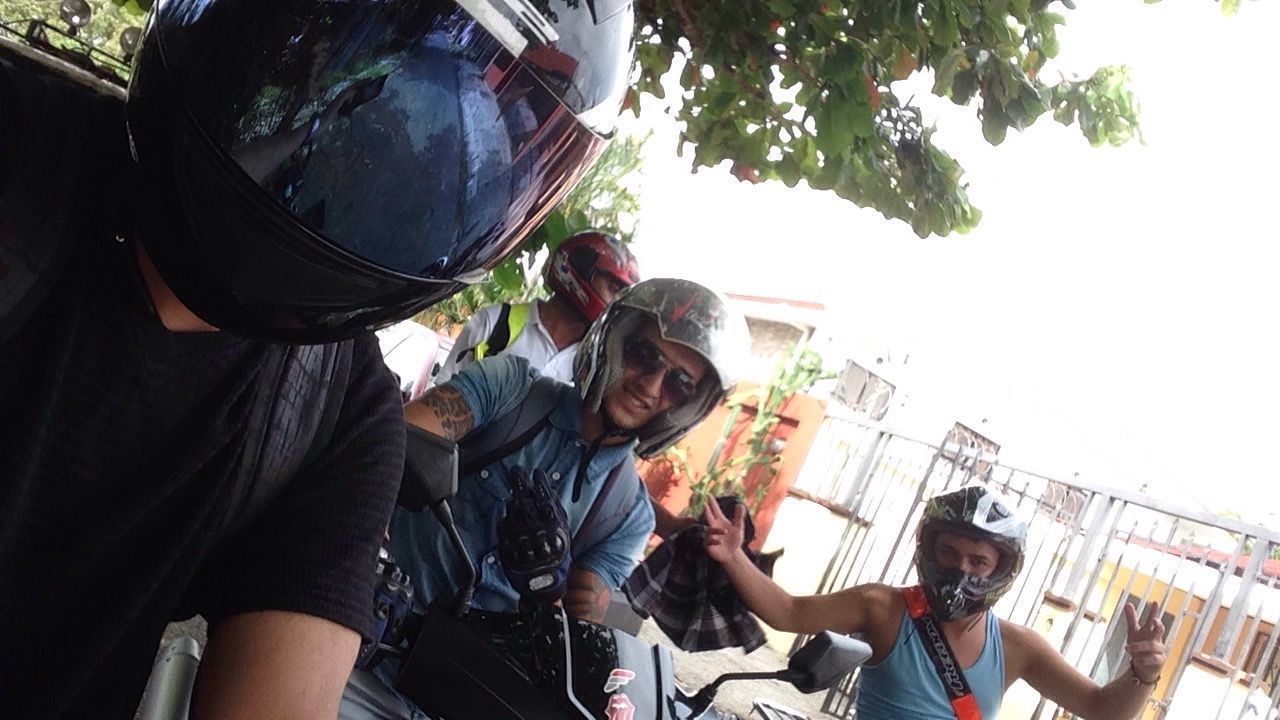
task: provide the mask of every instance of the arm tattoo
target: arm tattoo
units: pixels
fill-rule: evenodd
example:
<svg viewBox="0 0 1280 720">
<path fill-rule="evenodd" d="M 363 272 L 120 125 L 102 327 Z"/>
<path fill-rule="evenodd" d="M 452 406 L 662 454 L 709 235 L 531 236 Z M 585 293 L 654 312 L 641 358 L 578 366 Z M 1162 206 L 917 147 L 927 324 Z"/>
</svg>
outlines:
<svg viewBox="0 0 1280 720">
<path fill-rule="evenodd" d="M 611 598 L 611 591 L 600 577 L 590 571 L 576 570 L 570 574 L 565 602 L 566 609 L 575 617 L 592 622 L 599 623 L 604 620 Z"/>
<path fill-rule="evenodd" d="M 471 408 L 456 389 L 445 385 L 435 389 L 424 396 L 421 401 L 432 411 L 439 420 L 446 437 L 457 442 L 473 428 L 473 419 Z"/>
</svg>

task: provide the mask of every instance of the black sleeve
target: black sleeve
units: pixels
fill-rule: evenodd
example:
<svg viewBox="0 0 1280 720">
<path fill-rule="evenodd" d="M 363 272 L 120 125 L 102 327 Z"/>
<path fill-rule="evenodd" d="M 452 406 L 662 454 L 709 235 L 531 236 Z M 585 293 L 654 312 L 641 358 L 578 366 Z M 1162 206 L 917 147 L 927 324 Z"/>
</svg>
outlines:
<svg viewBox="0 0 1280 720">
<path fill-rule="evenodd" d="M 203 583 L 213 591 L 201 610 L 213 623 L 220 617 L 258 610 L 289 610 L 328 619 L 368 636 L 371 628 L 374 572 L 377 552 L 386 529 L 402 475 L 405 432 L 399 392 L 371 334 L 355 341 L 347 392 L 329 445 L 309 468 L 305 468 L 225 552 Z"/>
</svg>

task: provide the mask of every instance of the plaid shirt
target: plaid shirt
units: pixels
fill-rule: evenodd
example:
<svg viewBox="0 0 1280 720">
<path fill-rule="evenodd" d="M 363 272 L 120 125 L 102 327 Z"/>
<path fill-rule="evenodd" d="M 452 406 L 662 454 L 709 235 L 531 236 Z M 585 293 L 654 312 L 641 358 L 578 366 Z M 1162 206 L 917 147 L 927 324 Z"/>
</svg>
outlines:
<svg viewBox="0 0 1280 720">
<path fill-rule="evenodd" d="M 634 609 L 642 615 L 653 618 L 659 627 L 680 649 L 692 652 L 739 646 L 749 653 L 765 643 L 765 636 L 759 624 L 743 604 L 721 566 L 707 556 L 703 546 L 706 525 L 695 524 L 675 534 L 650 554 L 635 570 L 623 587 Z M 717 499 L 727 516 L 732 517 L 735 505 L 739 502 L 736 498 Z M 754 537 L 754 529 L 748 517 L 744 545 Z M 759 556 L 748 549 L 748 554 L 754 562 Z"/>
</svg>

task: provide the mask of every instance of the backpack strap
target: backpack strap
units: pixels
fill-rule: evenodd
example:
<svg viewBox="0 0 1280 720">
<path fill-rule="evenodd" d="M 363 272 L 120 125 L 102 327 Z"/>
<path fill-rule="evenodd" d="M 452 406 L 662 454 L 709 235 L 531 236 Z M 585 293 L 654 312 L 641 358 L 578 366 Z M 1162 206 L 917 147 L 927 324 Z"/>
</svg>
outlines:
<svg viewBox="0 0 1280 720">
<path fill-rule="evenodd" d="M 459 443 L 459 475 L 463 477 L 474 473 L 508 456 L 528 444 L 548 423 L 550 415 L 559 404 L 565 392 L 577 392 L 573 387 L 548 377 L 538 377 L 531 385 L 524 399 L 511 410 L 465 437 Z"/>
<path fill-rule="evenodd" d="M 514 305 L 503 303 L 494 327 L 488 338 L 477 344 L 473 350 L 474 359 L 478 360 L 488 356 L 496 355 L 506 349 L 520 334 L 523 329 L 529 314 L 529 304 L 525 303 Z"/>
<path fill-rule="evenodd" d="M 901 589 L 908 613 L 914 624 L 918 635 L 943 687 L 957 720 L 982 720 L 980 708 L 968 682 L 934 614 L 929 607 L 923 588 L 918 585 Z"/>
<path fill-rule="evenodd" d="M 629 455 L 610 471 L 601 490 L 597 495 L 572 540 L 571 545 L 572 554 L 576 556 L 617 531 L 631 511 L 631 505 L 628 501 L 643 484 L 637 472 L 632 457 Z"/>
</svg>

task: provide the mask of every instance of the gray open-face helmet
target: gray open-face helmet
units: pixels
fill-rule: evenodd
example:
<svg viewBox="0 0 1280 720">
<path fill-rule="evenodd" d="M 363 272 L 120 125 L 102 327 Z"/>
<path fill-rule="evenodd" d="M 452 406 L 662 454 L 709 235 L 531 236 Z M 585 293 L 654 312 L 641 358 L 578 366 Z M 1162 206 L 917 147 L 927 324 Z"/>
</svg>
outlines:
<svg viewBox="0 0 1280 720">
<path fill-rule="evenodd" d="M 588 408 L 599 411 L 606 391 L 622 378 L 624 366 L 623 354 L 625 342 L 645 327 L 646 321 L 654 321 L 663 339 L 689 347 L 707 361 L 708 368 L 692 400 L 659 415 L 634 432 L 638 440 L 637 453 L 642 457 L 650 457 L 670 447 L 700 422 L 733 391 L 739 378 L 738 362 L 750 352 L 746 322 L 719 294 L 693 281 L 669 278 L 655 278 L 640 282 L 621 291 L 588 330 L 577 352 L 574 369 L 575 381 Z"/>
<path fill-rule="evenodd" d="M 992 607 L 1011 586 L 1023 563 L 1027 530 L 1026 523 L 1014 513 L 1012 504 L 998 494 L 978 484 L 933 497 L 927 502 L 918 530 L 915 562 L 919 578 L 931 610 L 942 621 L 965 617 Z M 972 576 L 958 569 L 943 567 L 937 559 L 936 546 L 939 534 L 950 533 L 991 543 L 999 552 L 999 561 L 991 574 L 983 578 Z"/>
</svg>

